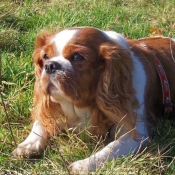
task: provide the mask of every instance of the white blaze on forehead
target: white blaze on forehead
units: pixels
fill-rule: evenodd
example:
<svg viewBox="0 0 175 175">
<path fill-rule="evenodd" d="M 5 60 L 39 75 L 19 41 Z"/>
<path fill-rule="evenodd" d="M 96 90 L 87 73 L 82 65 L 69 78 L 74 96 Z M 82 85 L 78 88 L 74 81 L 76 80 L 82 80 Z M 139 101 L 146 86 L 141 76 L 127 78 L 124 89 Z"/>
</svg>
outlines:
<svg viewBox="0 0 175 175">
<path fill-rule="evenodd" d="M 77 32 L 77 30 L 64 30 L 62 31 L 55 35 L 55 36 L 52 40 L 52 42 L 54 42 L 58 51 L 59 54 L 62 54 L 62 52 L 67 43 L 70 41 Z"/>
</svg>

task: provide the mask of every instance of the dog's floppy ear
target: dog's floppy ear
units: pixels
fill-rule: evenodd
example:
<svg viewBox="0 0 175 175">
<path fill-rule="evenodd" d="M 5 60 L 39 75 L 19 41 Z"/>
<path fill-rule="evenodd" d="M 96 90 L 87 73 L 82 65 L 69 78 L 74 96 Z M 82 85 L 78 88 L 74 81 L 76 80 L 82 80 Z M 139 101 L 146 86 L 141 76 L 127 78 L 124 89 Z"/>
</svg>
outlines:
<svg viewBox="0 0 175 175">
<path fill-rule="evenodd" d="M 105 68 L 100 78 L 97 89 L 96 97 L 96 101 L 99 108 L 105 115 L 108 118 L 115 123 L 119 123 L 124 126 L 125 129 L 129 131 L 134 129 L 136 121 L 136 116 L 133 114 L 132 109 L 133 106 L 135 101 L 134 96 L 134 90 L 132 87 L 132 74 L 131 74 L 133 67 L 132 58 L 131 58 L 129 50 L 125 49 L 113 42 L 109 43 L 106 43 L 101 46 L 100 51 L 101 58 L 104 59 L 105 64 Z"/>
<path fill-rule="evenodd" d="M 43 57 L 42 59 L 43 55 L 42 56 L 43 52 L 42 54 L 43 50 L 43 47 L 47 44 L 49 39 L 50 39 L 51 33 L 44 31 L 40 33 L 36 38 L 35 45 L 35 49 L 33 53 L 34 62 L 35 66 L 35 72 L 36 78 L 39 78 L 40 77 L 43 66 Z"/>
</svg>

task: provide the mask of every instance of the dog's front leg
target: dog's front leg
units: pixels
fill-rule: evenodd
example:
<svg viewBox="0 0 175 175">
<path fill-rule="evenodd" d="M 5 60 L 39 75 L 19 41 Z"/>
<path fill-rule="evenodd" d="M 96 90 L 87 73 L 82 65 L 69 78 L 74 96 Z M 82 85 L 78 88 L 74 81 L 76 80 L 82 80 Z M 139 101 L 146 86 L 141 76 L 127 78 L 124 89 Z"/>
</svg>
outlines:
<svg viewBox="0 0 175 175">
<path fill-rule="evenodd" d="M 114 141 L 110 143 L 100 151 L 93 155 L 83 160 L 80 160 L 75 162 L 70 165 L 70 171 L 74 174 L 79 174 L 83 173 L 86 174 L 86 173 L 95 171 L 104 165 L 106 161 L 110 161 L 117 158 L 128 155 L 129 154 L 133 154 L 137 153 L 140 149 L 145 147 L 145 146 L 148 142 L 148 135 L 146 130 L 145 123 L 142 121 L 138 121 L 137 124 L 136 129 L 139 133 L 136 139 L 134 140 L 130 133 L 126 133 L 117 140 Z"/>
<path fill-rule="evenodd" d="M 17 147 L 12 153 L 14 156 L 26 158 L 33 158 L 42 155 L 43 152 L 46 146 L 46 142 L 48 138 L 48 135 L 43 126 L 36 120 L 33 125 L 32 129 L 28 137 L 21 143 L 17 146 Z"/>
</svg>

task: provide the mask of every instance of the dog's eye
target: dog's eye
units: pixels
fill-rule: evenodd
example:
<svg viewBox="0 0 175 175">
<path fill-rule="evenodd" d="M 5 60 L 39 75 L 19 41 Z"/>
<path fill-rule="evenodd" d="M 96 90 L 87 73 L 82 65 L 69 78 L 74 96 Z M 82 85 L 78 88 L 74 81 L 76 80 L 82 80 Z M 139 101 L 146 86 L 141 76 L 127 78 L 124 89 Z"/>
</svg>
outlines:
<svg viewBox="0 0 175 175">
<path fill-rule="evenodd" d="M 43 57 L 45 60 L 49 59 L 49 56 L 46 54 L 45 53 Z"/>
<path fill-rule="evenodd" d="M 74 55 L 73 53 L 72 60 L 72 61 L 77 62 L 83 61 L 85 58 L 81 55 L 77 53 L 75 53 Z"/>
</svg>

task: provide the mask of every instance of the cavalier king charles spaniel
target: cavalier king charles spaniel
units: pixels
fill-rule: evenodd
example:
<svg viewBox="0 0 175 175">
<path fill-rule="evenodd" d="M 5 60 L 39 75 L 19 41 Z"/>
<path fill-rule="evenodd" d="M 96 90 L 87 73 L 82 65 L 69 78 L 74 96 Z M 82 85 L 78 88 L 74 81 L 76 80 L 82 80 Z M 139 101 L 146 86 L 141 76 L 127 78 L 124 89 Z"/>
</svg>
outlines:
<svg viewBox="0 0 175 175">
<path fill-rule="evenodd" d="M 164 95 L 160 75 L 155 63 L 155 57 L 159 61 L 162 68 L 167 79 L 162 81 L 168 81 L 169 97 L 175 97 L 175 65 L 174 61 L 175 55 L 175 40 L 167 37 L 161 37 L 145 38 L 137 40 L 126 39 L 121 35 L 113 31 L 105 31 L 91 27 L 76 27 L 63 30 L 53 34 L 42 32 L 36 39 L 36 46 L 33 54 L 35 67 L 35 73 L 36 79 L 34 89 L 34 108 L 32 112 L 33 127 L 28 137 L 13 151 L 13 155 L 30 158 L 43 153 L 48 139 L 54 135 L 59 133 L 67 128 L 74 128 L 75 133 L 81 132 L 88 125 L 89 131 L 94 135 L 113 138 L 113 140 L 102 149 L 93 155 L 83 160 L 78 160 L 70 165 L 70 169 L 72 173 L 85 172 L 91 172 L 96 170 L 103 166 L 105 162 L 130 154 L 134 154 L 145 147 L 149 140 L 158 120 L 162 114 L 162 109 L 164 102 Z M 170 102 L 175 103 L 175 98 Z"/>
</svg>

